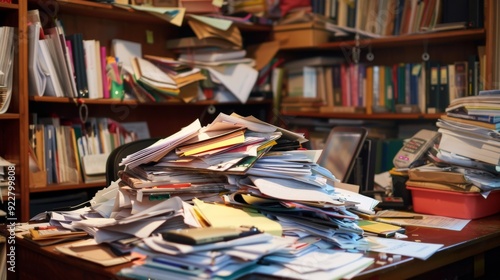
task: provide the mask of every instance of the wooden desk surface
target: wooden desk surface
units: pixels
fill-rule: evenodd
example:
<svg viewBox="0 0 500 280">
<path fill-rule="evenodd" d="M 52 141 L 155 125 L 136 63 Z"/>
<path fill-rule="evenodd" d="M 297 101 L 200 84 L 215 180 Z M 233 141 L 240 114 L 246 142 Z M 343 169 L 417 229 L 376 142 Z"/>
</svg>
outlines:
<svg viewBox="0 0 500 280">
<path fill-rule="evenodd" d="M 402 261 L 383 264 L 377 264 L 377 260 L 379 260 L 378 253 L 369 252 L 367 255 L 375 258 L 376 262 L 371 266 L 358 275 L 355 279 L 407 279 L 411 277 L 417 276 L 452 263 L 471 257 L 477 256 L 489 250 L 500 248 L 500 214 L 492 216 L 470 221 L 465 228 L 460 231 L 456 231 L 419 227 L 407 227 L 408 241 L 417 241 L 429 243 L 445 244 L 442 248 L 425 261 L 406 257 L 402 257 Z M 500 267 L 497 268 L 500 276 Z"/>
<path fill-rule="evenodd" d="M 500 214 L 472 221 L 461 231 L 455 231 L 418 227 L 407 227 L 408 240 L 442 244 L 445 246 L 425 261 L 402 256 L 401 261 L 391 262 L 381 260 L 378 253 L 366 252 L 367 256 L 375 258 L 375 263 L 354 278 L 357 279 L 408 279 L 460 261 L 474 256 L 479 261 L 478 265 L 481 270 L 481 260 L 484 268 L 484 259 L 480 258 L 487 251 L 500 248 Z M 40 247 L 24 240 L 16 240 L 16 273 L 9 273 L 9 279 L 40 279 L 46 276 L 52 279 L 70 279 L 74 280 L 83 279 L 95 280 L 102 279 L 120 279 L 116 274 L 120 269 L 131 264 L 109 267 L 105 267 L 62 254 L 54 250 L 54 246 Z M 259 276 L 245 277 L 245 279 L 263 279 Z M 494 268 L 500 276 L 500 267 Z"/>
</svg>

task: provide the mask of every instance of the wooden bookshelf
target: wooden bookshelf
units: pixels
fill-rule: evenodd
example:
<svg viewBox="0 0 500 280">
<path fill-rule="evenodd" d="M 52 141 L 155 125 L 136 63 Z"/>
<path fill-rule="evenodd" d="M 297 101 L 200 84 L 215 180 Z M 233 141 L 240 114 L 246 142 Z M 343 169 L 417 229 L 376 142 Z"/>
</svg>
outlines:
<svg viewBox="0 0 500 280">
<path fill-rule="evenodd" d="M 39 188 L 29 188 L 29 168 L 28 149 L 30 144 L 29 135 L 29 123 L 34 112 L 39 117 L 48 117 L 55 114 L 62 117 L 78 118 L 80 109 L 83 104 L 87 105 L 89 117 L 108 117 L 120 122 L 135 122 L 139 121 L 147 123 L 151 137 L 167 137 L 198 118 L 203 125 L 211 122 L 220 112 L 229 113 L 236 112 L 243 115 L 253 115 L 262 119 L 271 119 L 272 100 L 250 100 L 244 104 L 235 102 L 220 104 L 214 101 L 205 101 L 187 104 L 176 100 L 159 103 L 140 103 L 134 100 L 89 99 L 60 98 L 44 96 L 31 96 L 28 89 L 28 61 L 27 10 L 36 9 L 49 14 L 42 16 L 42 22 L 49 23 L 56 18 L 61 20 L 66 34 L 82 33 L 84 39 L 96 39 L 111 51 L 111 41 L 116 38 L 141 43 L 143 54 L 172 57 L 172 53 L 165 48 L 167 40 L 186 35 L 189 30 L 188 25 L 177 26 L 149 13 L 92 1 L 70 0 L 57 0 L 49 3 L 32 0 L 13 0 L 12 4 L 0 3 L 0 26 L 5 25 L 18 27 L 18 34 L 16 44 L 16 69 L 13 98 L 7 113 L 0 115 L 0 155 L 15 164 L 16 172 L 16 205 L 17 221 L 28 221 L 30 213 L 30 200 L 49 194 L 54 196 L 68 191 L 85 190 L 92 192 L 105 186 L 105 182 L 47 185 Z M 244 43 L 261 42 L 267 39 L 272 27 L 239 23 L 237 24 L 245 38 Z"/>
</svg>

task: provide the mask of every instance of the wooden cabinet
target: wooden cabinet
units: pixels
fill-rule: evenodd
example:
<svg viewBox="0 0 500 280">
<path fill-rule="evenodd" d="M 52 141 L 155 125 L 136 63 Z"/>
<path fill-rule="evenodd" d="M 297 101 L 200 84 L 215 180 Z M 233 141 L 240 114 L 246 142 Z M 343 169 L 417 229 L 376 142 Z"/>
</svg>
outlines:
<svg viewBox="0 0 500 280">
<path fill-rule="evenodd" d="M 219 103 L 212 101 L 204 101 L 186 104 L 177 102 L 142 104 L 132 100 L 90 99 L 76 99 L 41 96 L 30 96 L 28 88 L 28 62 L 27 11 L 33 9 L 40 10 L 42 24 L 49 24 L 56 18 L 61 20 L 66 35 L 76 33 L 82 33 L 84 39 L 98 39 L 101 46 L 106 46 L 109 52 L 111 48 L 111 40 L 115 38 L 137 42 L 142 45 L 142 53 L 163 56 L 171 55 L 165 46 L 168 39 L 186 36 L 187 32 L 191 32 L 187 26 L 175 26 L 159 18 L 146 13 L 90 1 L 64 0 L 45 2 L 26 0 L 13 0 L 18 2 L 11 4 L 0 3 L 0 25 L 7 25 L 17 27 L 16 46 L 15 93 L 8 112 L 0 115 L 0 155 L 16 164 L 16 221 L 26 221 L 35 213 L 30 213 L 35 199 L 47 199 L 84 191 L 91 197 L 94 192 L 104 187 L 105 183 L 85 183 L 57 184 L 36 188 L 29 188 L 28 150 L 30 145 L 29 132 L 29 124 L 33 114 L 40 118 L 56 115 L 63 117 L 78 118 L 83 103 L 87 107 L 89 117 L 106 117 L 121 122 L 129 122 L 142 121 L 147 123 L 151 137 L 167 137 L 198 118 L 203 125 L 208 124 L 221 112 L 228 113 L 236 112 L 242 115 L 253 115 L 263 120 L 269 120 L 271 116 L 272 100 L 250 100 L 246 103 Z M 244 40 L 245 44 L 267 38 L 270 28 L 252 27 L 241 27 L 241 34 L 250 33 Z"/>
</svg>

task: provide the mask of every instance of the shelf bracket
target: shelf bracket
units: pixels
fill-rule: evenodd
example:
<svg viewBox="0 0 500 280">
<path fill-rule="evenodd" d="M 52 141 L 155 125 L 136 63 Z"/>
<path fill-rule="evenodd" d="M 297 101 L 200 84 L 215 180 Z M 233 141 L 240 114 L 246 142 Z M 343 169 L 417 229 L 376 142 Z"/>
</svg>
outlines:
<svg viewBox="0 0 500 280">
<path fill-rule="evenodd" d="M 86 123 L 88 119 L 88 107 L 84 102 L 83 100 L 79 99 L 78 102 L 78 108 L 80 120 L 82 123 Z"/>
<path fill-rule="evenodd" d="M 423 46 L 424 50 L 421 57 L 424 62 L 425 62 L 429 61 L 430 57 L 429 53 L 428 52 L 428 41 L 426 40 L 424 40 L 424 44 Z"/>
<path fill-rule="evenodd" d="M 366 55 L 366 59 L 371 62 L 375 59 L 374 55 L 372 51 L 371 45 L 369 45 L 368 48 L 368 53 Z"/>
<path fill-rule="evenodd" d="M 360 44 L 359 35 L 360 34 L 356 33 L 355 38 L 355 45 L 352 49 L 352 58 L 354 63 L 357 64 L 359 63 L 360 55 Z"/>
</svg>

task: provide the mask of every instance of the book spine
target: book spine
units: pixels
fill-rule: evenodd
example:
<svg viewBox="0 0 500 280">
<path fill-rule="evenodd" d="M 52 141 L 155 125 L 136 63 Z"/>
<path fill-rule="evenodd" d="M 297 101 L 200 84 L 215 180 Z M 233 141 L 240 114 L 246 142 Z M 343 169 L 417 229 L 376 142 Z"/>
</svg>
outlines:
<svg viewBox="0 0 500 280">
<path fill-rule="evenodd" d="M 445 109 L 448 107 L 449 103 L 449 95 L 448 74 L 448 66 L 446 65 L 441 65 L 439 69 L 440 69 L 439 78 L 439 90 L 438 101 L 437 99 L 438 107 L 437 105 L 438 112 L 445 112 Z"/>
<path fill-rule="evenodd" d="M 439 75 L 440 73 L 440 68 L 439 63 L 435 62 L 431 62 L 428 64 L 429 74 L 429 78 L 430 84 L 428 93 L 427 98 L 427 113 L 436 113 L 438 110 L 439 83 L 440 79 Z"/>
<path fill-rule="evenodd" d="M 100 49 L 100 62 L 102 78 L 103 94 L 103 98 L 105 99 L 109 99 L 110 97 L 110 93 L 109 80 L 108 80 L 106 68 L 107 64 L 107 58 L 106 60 L 107 54 L 107 49 L 105 46 L 101 46 Z"/>
</svg>

